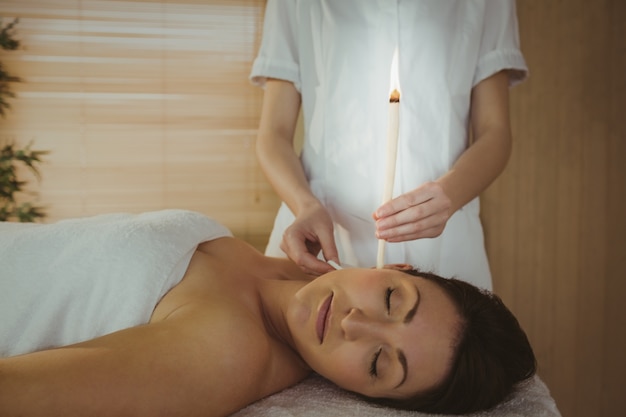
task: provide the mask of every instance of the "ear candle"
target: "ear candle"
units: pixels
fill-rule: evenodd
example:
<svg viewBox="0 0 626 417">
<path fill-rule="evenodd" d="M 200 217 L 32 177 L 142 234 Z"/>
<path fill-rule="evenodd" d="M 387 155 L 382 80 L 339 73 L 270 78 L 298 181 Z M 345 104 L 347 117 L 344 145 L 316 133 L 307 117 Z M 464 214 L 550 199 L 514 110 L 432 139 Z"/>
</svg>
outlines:
<svg viewBox="0 0 626 417">
<path fill-rule="evenodd" d="M 391 91 L 389 99 L 388 132 L 387 138 L 386 161 L 386 176 L 384 185 L 382 202 L 383 204 L 391 200 L 393 192 L 397 154 L 400 97 L 398 75 L 398 52 L 396 48 L 392 62 L 391 73 Z M 377 261 L 376 266 L 378 269 L 383 268 L 384 264 L 385 241 L 379 238 L 378 243 Z"/>
</svg>

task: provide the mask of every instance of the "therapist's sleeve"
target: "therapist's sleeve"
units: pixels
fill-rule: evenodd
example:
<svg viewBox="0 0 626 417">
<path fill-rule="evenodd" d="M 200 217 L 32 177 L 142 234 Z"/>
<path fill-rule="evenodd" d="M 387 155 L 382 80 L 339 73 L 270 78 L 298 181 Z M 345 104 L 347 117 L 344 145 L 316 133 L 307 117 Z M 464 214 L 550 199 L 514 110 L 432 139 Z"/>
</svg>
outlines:
<svg viewBox="0 0 626 417">
<path fill-rule="evenodd" d="M 298 50 L 298 36 L 297 29 L 296 2 L 291 0 L 268 0 L 266 6 L 262 39 L 258 55 L 253 64 L 249 80 L 254 84 L 263 87 L 268 77 L 292 82 L 298 91 L 300 91 L 301 81 L 300 76 Z"/>
<path fill-rule="evenodd" d="M 528 77 L 528 69 L 520 48 L 520 43 L 515 0 L 487 0 L 483 25 L 483 31 L 478 62 L 473 81 L 473 87 L 481 81 L 502 70 L 508 70 L 510 87 L 519 83 Z"/>
</svg>

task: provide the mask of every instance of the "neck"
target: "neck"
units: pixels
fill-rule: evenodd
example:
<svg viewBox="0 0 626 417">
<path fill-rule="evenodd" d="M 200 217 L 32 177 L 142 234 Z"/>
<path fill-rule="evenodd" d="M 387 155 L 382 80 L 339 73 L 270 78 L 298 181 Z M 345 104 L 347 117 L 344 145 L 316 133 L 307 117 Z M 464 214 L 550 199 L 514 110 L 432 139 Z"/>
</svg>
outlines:
<svg viewBox="0 0 626 417">
<path fill-rule="evenodd" d="M 307 281 L 297 280 L 282 280 L 268 279 L 262 281 L 259 287 L 259 294 L 263 316 L 266 328 L 269 334 L 295 351 L 296 350 L 292 335 L 287 322 L 287 313 L 290 303 L 297 291 L 307 284 Z"/>
</svg>

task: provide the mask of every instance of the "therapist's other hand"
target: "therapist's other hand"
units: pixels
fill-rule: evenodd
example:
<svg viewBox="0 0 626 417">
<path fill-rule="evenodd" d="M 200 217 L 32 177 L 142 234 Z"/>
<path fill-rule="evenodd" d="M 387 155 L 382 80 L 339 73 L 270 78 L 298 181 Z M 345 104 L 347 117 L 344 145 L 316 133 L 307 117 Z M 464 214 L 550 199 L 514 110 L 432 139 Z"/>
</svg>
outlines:
<svg viewBox="0 0 626 417">
<path fill-rule="evenodd" d="M 391 242 L 398 242 L 414 240 L 422 238 L 433 238 L 441 235 L 447 222 L 452 214 L 452 202 L 438 182 L 428 182 L 414 190 L 399 196 L 380 206 L 373 215 L 376 225 L 376 237 Z"/>
<path fill-rule="evenodd" d="M 293 261 L 305 272 L 314 275 L 320 275 L 335 270 L 332 266 L 316 257 L 321 250 L 326 260 L 333 260 L 339 264 L 338 253 L 334 239 L 332 218 L 321 204 L 312 204 L 298 214 L 292 224 L 284 232 L 280 247 L 287 255 Z"/>
</svg>

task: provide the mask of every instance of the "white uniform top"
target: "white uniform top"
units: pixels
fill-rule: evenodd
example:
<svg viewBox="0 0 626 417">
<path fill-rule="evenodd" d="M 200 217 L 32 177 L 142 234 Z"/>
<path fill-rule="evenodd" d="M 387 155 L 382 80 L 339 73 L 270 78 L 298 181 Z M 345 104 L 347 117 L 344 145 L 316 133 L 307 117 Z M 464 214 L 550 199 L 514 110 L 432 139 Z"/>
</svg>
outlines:
<svg viewBox="0 0 626 417">
<path fill-rule="evenodd" d="M 335 223 L 335 235 L 341 263 L 371 267 L 376 262 L 377 242 L 372 214 L 381 203 L 384 183 L 391 61 L 395 48 L 399 51 L 400 120 L 394 196 L 407 192 L 445 173 L 468 146 L 468 128 L 471 90 L 479 82 L 504 69 L 509 69 L 511 86 L 526 77 L 527 68 L 520 49 L 514 0 L 268 0 L 261 47 L 251 73 L 251 82 L 262 86 L 267 76 L 291 81 L 302 95 L 305 137 L 301 160 L 313 192 L 327 207 Z M 479 201 L 475 199 L 453 215 L 441 237 L 387 245 L 385 263 L 406 263 L 447 276 L 455 276 L 485 288 L 491 289 L 491 280 L 479 217 Z M 280 209 L 266 254 L 284 257 L 278 246 L 284 230 L 294 219 L 285 204 Z"/>
</svg>

